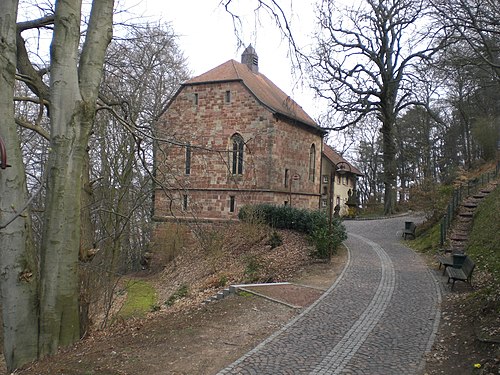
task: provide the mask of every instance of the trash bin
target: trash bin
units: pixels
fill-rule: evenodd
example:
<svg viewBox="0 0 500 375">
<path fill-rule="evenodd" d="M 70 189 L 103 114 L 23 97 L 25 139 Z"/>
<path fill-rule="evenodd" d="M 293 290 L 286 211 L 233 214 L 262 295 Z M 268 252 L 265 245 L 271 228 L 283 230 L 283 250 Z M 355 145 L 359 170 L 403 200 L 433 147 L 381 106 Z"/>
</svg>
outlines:
<svg viewBox="0 0 500 375">
<path fill-rule="evenodd" d="M 405 221 L 405 231 L 411 231 L 411 229 L 413 222 L 411 221 Z"/>
</svg>

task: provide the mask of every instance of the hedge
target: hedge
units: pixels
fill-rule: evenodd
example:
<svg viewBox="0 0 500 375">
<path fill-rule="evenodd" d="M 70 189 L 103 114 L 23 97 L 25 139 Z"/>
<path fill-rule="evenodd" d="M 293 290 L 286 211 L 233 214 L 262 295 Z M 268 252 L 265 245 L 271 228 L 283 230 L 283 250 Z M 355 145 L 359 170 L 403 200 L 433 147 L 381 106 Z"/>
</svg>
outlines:
<svg viewBox="0 0 500 375">
<path fill-rule="evenodd" d="M 315 250 L 311 255 L 323 259 L 329 259 L 335 252 L 338 247 L 347 237 L 345 228 L 339 219 L 333 219 L 331 223 L 325 212 L 313 210 L 300 209 L 288 206 L 276 206 L 268 204 L 260 204 L 258 205 L 246 205 L 240 208 L 239 213 L 239 220 L 249 222 L 261 222 L 277 229 L 290 229 L 308 235 L 310 239 L 315 246 Z"/>
</svg>

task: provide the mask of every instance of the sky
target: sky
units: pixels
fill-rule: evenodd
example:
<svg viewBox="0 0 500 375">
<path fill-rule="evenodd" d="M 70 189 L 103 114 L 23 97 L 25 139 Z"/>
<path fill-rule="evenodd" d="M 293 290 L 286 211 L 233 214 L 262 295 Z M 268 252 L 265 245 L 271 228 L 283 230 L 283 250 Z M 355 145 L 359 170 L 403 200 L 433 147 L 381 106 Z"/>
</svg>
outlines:
<svg viewBox="0 0 500 375">
<path fill-rule="evenodd" d="M 175 32 L 179 35 L 179 44 L 187 60 L 188 65 L 195 77 L 231 59 L 239 61 L 244 47 L 238 49 L 231 16 L 217 0 L 137 0 L 132 11 L 152 21 L 160 19 L 171 23 Z M 259 70 L 304 108 L 307 113 L 316 120 L 321 113 L 321 105 L 307 85 L 300 82 L 293 70 L 290 62 L 288 44 L 271 18 L 261 11 L 259 20 L 256 20 L 254 11 L 256 0 L 233 0 L 235 12 L 243 18 L 242 37 L 245 46 L 252 43 L 259 57 Z M 285 7 L 295 37 L 301 47 L 307 46 L 314 29 L 314 13 L 313 0 L 293 1 L 293 8 L 290 7 L 292 0 L 283 0 L 279 2 Z"/>
</svg>

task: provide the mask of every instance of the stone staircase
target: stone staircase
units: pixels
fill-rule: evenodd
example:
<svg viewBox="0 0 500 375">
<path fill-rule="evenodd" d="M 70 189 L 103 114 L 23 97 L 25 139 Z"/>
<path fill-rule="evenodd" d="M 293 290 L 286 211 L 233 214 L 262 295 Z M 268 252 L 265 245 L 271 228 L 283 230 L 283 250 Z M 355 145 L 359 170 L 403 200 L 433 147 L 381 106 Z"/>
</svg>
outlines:
<svg viewBox="0 0 500 375">
<path fill-rule="evenodd" d="M 492 182 L 482 188 L 476 193 L 470 196 L 463 201 L 459 208 L 458 213 L 451 227 L 448 238 L 449 238 L 449 245 L 445 251 L 451 253 L 464 253 L 466 248 L 468 239 L 473 223 L 474 213 L 481 201 L 491 193 L 497 186 L 499 182 Z"/>
<path fill-rule="evenodd" d="M 219 291 L 214 295 L 207 299 L 202 302 L 202 304 L 208 304 L 210 303 L 219 301 L 223 299 L 231 294 L 236 292 L 236 290 L 231 287 L 227 288 L 222 289 L 224 290 Z"/>
<path fill-rule="evenodd" d="M 222 300 L 228 296 L 232 294 L 236 294 L 240 291 L 244 291 L 253 294 L 270 299 L 272 299 L 254 291 L 246 288 L 259 287 L 272 285 L 276 286 L 285 285 L 289 285 L 293 283 L 287 282 L 275 282 L 273 283 L 261 283 L 239 284 L 234 284 L 218 292 L 214 295 L 207 299 L 202 302 L 204 305 Z"/>
</svg>

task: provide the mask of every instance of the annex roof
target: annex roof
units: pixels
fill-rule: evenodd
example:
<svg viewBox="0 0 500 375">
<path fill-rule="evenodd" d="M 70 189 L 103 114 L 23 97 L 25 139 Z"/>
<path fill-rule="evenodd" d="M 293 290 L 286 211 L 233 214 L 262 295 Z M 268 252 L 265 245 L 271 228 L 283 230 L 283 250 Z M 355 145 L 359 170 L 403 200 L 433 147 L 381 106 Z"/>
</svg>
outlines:
<svg viewBox="0 0 500 375">
<path fill-rule="evenodd" d="M 350 172 L 359 176 L 364 176 L 364 174 L 357 168 L 350 163 L 336 152 L 335 152 L 333 148 L 325 143 L 323 143 L 323 152 L 324 156 L 334 164 L 336 165 L 342 162 L 346 163 L 351 167 Z"/>
<path fill-rule="evenodd" d="M 263 74 L 253 71 L 246 65 L 233 60 L 230 60 L 205 73 L 191 79 L 182 85 L 193 85 L 220 82 L 237 81 L 241 81 L 259 101 L 273 112 L 298 121 L 311 127 L 318 131 L 325 133 L 307 113 L 289 96 L 285 93 Z"/>
</svg>

